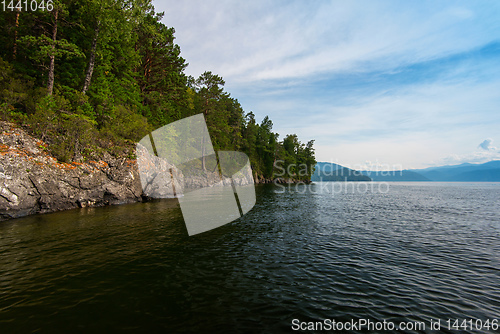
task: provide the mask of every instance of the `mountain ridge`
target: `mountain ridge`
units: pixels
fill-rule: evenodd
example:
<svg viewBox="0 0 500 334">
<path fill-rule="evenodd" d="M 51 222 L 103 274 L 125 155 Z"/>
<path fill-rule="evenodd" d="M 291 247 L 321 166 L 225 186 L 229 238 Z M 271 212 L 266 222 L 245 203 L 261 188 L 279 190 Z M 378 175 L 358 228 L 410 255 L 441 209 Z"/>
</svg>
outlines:
<svg viewBox="0 0 500 334">
<path fill-rule="evenodd" d="M 500 182 L 500 178 L 495 173 L 487 172 L 496 169 L 500 169 L 500 160 L 493 160 L 488 162 L 480 164 L 476 164 L 466 163 L 457 165 L 434 167 L 423 169 L 412 169 L 412 171 L 422 175 L 432 181 L 453 182 Z"/>
<path fill-rule="evenodd" d="M 372 179 L 358 171 L 333 163 L 327 162 L 316 162 L 315 170 L 311 177 L 312 182 L 330 182 L 349 181 L 347 182 L 356 181 L 372 181 Z"/>
<path fill-rule="evenodd" d="M 488 162 L 479 164 L 465 163 L 457 165 L 449 165 L 425 168 L 423 169 L 410 169 L 395 171 L 360 171 L 351 169 L 335 163 L 325 162 L 318 162 L 311 178 L 312 182 L 325 181 L 386 181 L 390 182 L 403 181 L 464 182 L 500 182 L 500 160 L 493 160 Z"/>
</svg>

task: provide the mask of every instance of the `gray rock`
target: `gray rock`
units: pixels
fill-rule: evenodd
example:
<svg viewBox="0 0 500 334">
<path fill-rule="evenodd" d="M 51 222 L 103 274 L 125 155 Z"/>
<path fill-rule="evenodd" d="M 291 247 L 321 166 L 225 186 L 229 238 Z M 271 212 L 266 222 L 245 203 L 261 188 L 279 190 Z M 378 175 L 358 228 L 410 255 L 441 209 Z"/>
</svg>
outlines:
<svg viewBox="0 0 500 334">
<path fill-rule="evenodd" d="M 143 195 L 150 198 L 173 198 L 183 193 L 184 185 L 184 176 L 180 170 L 173 165 L 169 163 L 164 159 L 151 154 L 143 145 L 137 144 L 136 150 L 137 158 L 142 168 L 140 174 L 140 176 L 143 188 Z M 120 173 L 116 175 L 120 178 Z"/>
<path fill-rule="evenodd" d="M 31 214 L 51 212 L 81 207 L 98 206 L 136 202 L 142 200 L 142 190 L 135 160 L 118 160 L 108 155 L 106 161 L 79 163 L 60 163 L 43 149 L 44 143 L 30 136 L 23 130 L 10 123 L 0 121 L 0 220 L 20 217 Z"/>
</svg>

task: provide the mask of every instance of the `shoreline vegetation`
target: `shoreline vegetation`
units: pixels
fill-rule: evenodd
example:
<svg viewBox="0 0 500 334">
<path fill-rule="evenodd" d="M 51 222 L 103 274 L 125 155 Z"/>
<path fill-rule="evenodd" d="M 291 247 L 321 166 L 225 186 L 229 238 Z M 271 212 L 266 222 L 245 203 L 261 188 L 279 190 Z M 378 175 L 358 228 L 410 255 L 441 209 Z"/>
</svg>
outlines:
<svg viewBox="0 0 500 334">
<path fill-rule="evenodd" d="M 151 1 L 96 0 L 56 1 L 52 11 L 27 12 L 14 10 L 0 13 L 0 24 L 4 29 L 0 39 L 0 106 L 2 164 L 0 170 L 3 184 L 0 196 L 0 211 L 27 201 L 34 207 L 22 209 L 25 214 L 75 207 L 105 205 L 140 199 L 135 186 L 131 187 L 127 180 L 112 173 L 134 175 L 135 143 L 153 130 L 170 123 L 200 113 L 204 114 L 215 151 L 242 151 L 249 156 L 256 183 L 284 182 L 309 182 L 313 169 L 309 168 L 307 173 L 299 173 L 296 166 L 316 164 L 312 140 L 304 144 L 294 133 L 281 137 L 273 131 L 273 123 L 267 115 L 259 124 L 253 112 L 244 111 L 239 101 L 224 90 L 225 80 L 208 70 L 196 78 L 184 74 L 188 63 L 181 56 L 180 47 L 174 43 L 176 30 L 161 23 L 163 13 L 156 13 Z M 96 183 L 84 191 L 93 190 L 93 195 L 78 202 L 71 191 L 57 182 L 73 185 L 75 189 L 83 189 L 80 184 L 95 166 L 102 184 Z M 27 181 L 19 189 L 11 187 L 14 177 Z M 286 170 L 286 174 L 277 176 L 275 166 L 278 160 Z M 64 205 L 55 204 L 49 197 L 57 198 L 56 194 L 61 194 Z M 54 181 L 43 176 L 42 170 L 54 172 Z M 22 133 L 25 142 L 15 141 L 15 134 Z M 128 187 L 121 196 L 116 189 L 122 186 Z M 114 190 L 103 189 L 113 183 Z M 36 186 L 47 182 L 50 186 Z"/>
<path fill-rule="evenodd" d="M 29 133 L 13 123 L 0 121 L 0 221 L 34 214 L 47 213 L 71 209 L 143 202 L 154 200 L 145 195 L 142 188 L 136 160 L 125 157 L 117 158 L 105 152 L 103 159 L 80 162 L 62 162 L 51 155 L 46 143 L 33 137 Z M 279 184 L 288 184 L 299 182 L 291 178 L 284 178 L 264 179 L 255 175 L 255 183 L 260 184 L 274 183 Z M 196 182 L 200 180 L 185 180 L 185 186 L 189 189 L 189 182 Z M 305 183 L 310 181 L 299 181 Z"/>
<path fill-rule="evenodd" d="M 223 78 L 207 70 L 196 79 L 184 73 L 188 63 L 181 56 L 180 47 L 174 43 L 175 30 L 161 23 L 163 13 L 156 13 L 150 1 L 78 0 L 74 1 L 57 1 L 52 12 L 44 11 L 29 12 L 7 11 L 0 13 L 0 24 L 5 28 L 0 40 L 3 47 L 0 54 L 0 114 L 2 119 L 23 126 L 32 135 L 48 144 L 48 150 L 61 162 L 82 162 L 101 159 L 106 152 L 117 158 L 125 157 L 133 158 L 133 144 L 153 130 L 175 121 L 200 113 L 204 114 L 215 150 L 234 150 L 246 153 L 250 159 L 253 171 L 262 179 L 273 178 L 275 160 L 283 160 L 285 165 L 315 165 L 313 140 L 303 144 L 295 134 L 289 134 L 279 141 L 279 134 L 273 132 L 273 123 L 267 115 L 259 124 L 252 112 L 244 111 L 238 100 L 225 91 Z M 299 176 L 291 167 L 289 178 L 308 181 L 310 174 Z"/>
</svg>

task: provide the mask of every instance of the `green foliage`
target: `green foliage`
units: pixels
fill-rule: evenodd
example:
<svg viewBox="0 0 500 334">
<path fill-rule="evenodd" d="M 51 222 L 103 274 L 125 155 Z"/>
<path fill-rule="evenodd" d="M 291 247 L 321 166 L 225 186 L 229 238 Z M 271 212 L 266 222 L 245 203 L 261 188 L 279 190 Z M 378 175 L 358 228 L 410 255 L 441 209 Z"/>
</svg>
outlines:
<svg viewBox="0 0 500 334">
<path fill-rule="evenodd" d="M 11 65 L 0 57 L 0 111 L 4 120 L 14 120 L 22 118 L 22 113 L 17 109 L 22 108 L 23 104 L 27 101 L 29 94 L 28 94 L 32 87 L 31 83 L 23 80 L 15 73 Z"/>
<path fill-rule="evenodd" d="M 25 36 L 19 39 L 19 43 L 25 47 L 32 50 L 31 56 L 30 58 L 35 62 L 44 67 L 47 67 L 46 63 L 48 58 L 53 55 L 57 58 L 66 57 L 68 61 L 76 57 L 84 57 L 83 53 L 78 48 L 75 44 L 69 42 L 63 39 L 54 41 L 46 35 L 42 35 L 37 37 L 33 36 Z"/>
<path fill-rule="evenodd" d="M 148 123 L 146 118 L 123 105 L 118 105 L 113 112 L 113 119 L 107 122 L 104 128 L 104 130 L 112 133 L 121 138 L 134 142 L 138 142 L 140 139 L 153 130 L 152 126 Z"/>
<path fill-rule="evenodd" d="M 300 165 L 315 166 L 313 142 L 301 143 L 296 135 L 288 135 L 280 142 L 278 134 L 273 132 L 273 122 L 266 116 L 259 125 L 252 112 L 246 113 L 238 101 L 223 90 L 225 81 L 218 75 L 206 70 L 199 78 L 188 77 L 184 72 L 187 65 L 175 40 L 175 30 L 161 22 L 164 13 L 155 13 L 151 0 L 56 0 L 54 12 L 0 12 L 0 23 L 4 28 L 0 41 L 0 118 L 28 126 L 34 135 L 49 144 L 49 151 L 62 161 L 77 161 L 85 159 L 100 159 L 105 153 L 125 157 L 133 157 L 134 144 L 149 132 L 171 122 L 200 113 L 204 114 L 215 150 L 236 150 L 245 152 L 249 156 L 255 175 L 269 179 L 277 174 L 276 164 L 288 171 L 285 177 L 308 180 L 311 172 Z"/>
<path fill-rule="evenodd" d="M 35 135 L 49 144 L 51 153 L 59 160 L 64 162 L 81 159 L 83 148 L 93 145 L 96 131 L 94 127 L 95 123 L 90 117 L 81 112 L 81 109 L 74 109 L 71 102 L 58 94 L 53 95 L 42 98 L 38 104 L 35 112 L 26 119 L 26 122 L 30 127 Z"/>
</svg>

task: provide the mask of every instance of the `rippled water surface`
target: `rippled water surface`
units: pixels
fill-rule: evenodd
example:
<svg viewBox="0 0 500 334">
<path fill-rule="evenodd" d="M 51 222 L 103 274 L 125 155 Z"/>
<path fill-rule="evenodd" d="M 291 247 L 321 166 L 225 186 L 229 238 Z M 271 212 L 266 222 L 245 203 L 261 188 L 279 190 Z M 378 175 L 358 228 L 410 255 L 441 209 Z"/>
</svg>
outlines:
<svg viewBox="0 0 500 334">
<path fill-rule="evenodd" d="M 188 237 L 176 200 L 92 209 L 84 209 L 31 217 L 0 223 L 0 333 L 35 332 L 51 333 L 66 332 L 204 332 L 286 332 L 291 330 L 292 320 L 317 321 L 326 318 L 344 321 L 363 318 L 375 321 L 423 321 L 429 323 L 430 319 L 500 319 L 500 183 L 391 183 L 389 189 L 373 187 L 374 183 L 354 186 L 337 184 L 337 189 L 316 184 L 286 188 L 274 186 L 257 186 L 257 205 L 240 220 L 203 234 Z"/>
</svg>

